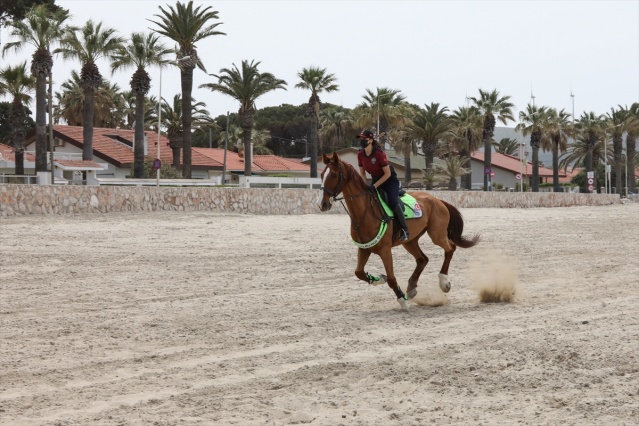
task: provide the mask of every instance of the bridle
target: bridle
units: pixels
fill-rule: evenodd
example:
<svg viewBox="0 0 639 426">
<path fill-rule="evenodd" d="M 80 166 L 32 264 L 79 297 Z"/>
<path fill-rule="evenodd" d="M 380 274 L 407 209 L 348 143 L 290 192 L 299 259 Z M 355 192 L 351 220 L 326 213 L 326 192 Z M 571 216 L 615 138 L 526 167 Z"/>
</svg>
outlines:
<svg viewBox="0 0 639 426">
<path fill-rule="evenodd" d="M 324 186 L 323 185 L 319 188 L 328 194 L 333 197 L 333 201 L 343 200 L 345 198 L 338 199 L 337 197 L 338 195 L 341 191 L 340 184 L 342 183 L 343 179 L 343 172 L 342 165 L 343 164 L 339 163 L 339 170 L 338 181 L 335 187 L 332 191 L 328 189 Z"/>
<path fill-rule="evenodd" d="M 363 213 L 359 219 L 358 223 L 356 223 L 353 216 L 344 203 L 345 197 L 337 198 L 342 189 L 340 186 L 344 180 L 342 164 L 340 161 L 339 166 L 338 182 L 333 190 L 331 190 L 322 185 L 320 189 L 331 196 L 332 196 L 333 201 L 340 201 L 344 209 L 350 217 L 351 225 L 354 228 L 361 240 L 360 229 L 361 224 L 369 209 L 365 208 Z M 377 217 L 375 213 L 375 209 L 371 212 L 375 218 L 379 220 L 382 225 L 389 222 L 390 218 L 386 215 L 382 206 L 376 194 L 367 189 L 363 192 L 350 196 L 348 201 L 351 201 L 359 197 L 366 195 L 370 196 L 370 203 L 371 205 L 375 204 L 381 215 L 381 217 Z"/>
</svg>

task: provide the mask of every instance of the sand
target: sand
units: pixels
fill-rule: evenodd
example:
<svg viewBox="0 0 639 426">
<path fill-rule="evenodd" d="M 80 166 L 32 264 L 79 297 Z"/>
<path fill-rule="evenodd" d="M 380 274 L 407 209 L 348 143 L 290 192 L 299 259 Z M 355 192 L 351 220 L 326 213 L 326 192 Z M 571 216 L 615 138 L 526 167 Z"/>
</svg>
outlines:
<svg viewBox="0 0 639 426">
<path fill-rule="evenodd" d="M 450 268 L 451 292 L 444 296 L 436 284 L 443 253 L 425 237 L 421 246 L 431 259 L 420 281 L 419 295 L 405 314 L 387 286 L 371 287 L 353 277 L 356 250 L 349 240 L 349 218 L 344 215 L 261 216 L 172 212 L 12 218 L 0 220 L 0 425 L 333 425 L 512 424 L 639 425 L 639 203 L 613 206 L 540 209 L 462 209 L 468 233 L 480 232 L 484 239 L 477 247 L 456 252 Z M 399 247 L 394 250 L 397 279 L 404 288 L 414 265 L 412 257 Z M 493 286 L 512 296 L 504 303 L 480 303 L 480 292 Z M 383 272 L 379 258 L 372 256 L 368 272 Z"/>
</svg>

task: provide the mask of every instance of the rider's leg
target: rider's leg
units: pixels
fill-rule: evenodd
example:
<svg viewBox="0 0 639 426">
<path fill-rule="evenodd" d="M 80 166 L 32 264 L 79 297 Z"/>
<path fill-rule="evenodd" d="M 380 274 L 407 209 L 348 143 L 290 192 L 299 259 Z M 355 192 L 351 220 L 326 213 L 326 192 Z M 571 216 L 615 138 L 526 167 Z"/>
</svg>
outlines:
<svg viewBox="0 0 639 426">
<path fill-rule="evenodd" d="M 399 200 L 399 181 L 395 178 L 390 178 L 382 185 L 388 196 L 388 205 L 394 213 L 401 228 L 399 241 L 405 241 L 409 239 L 409 234 L 407 224 L 404 216 L 401 202 Z"/>
</svg>

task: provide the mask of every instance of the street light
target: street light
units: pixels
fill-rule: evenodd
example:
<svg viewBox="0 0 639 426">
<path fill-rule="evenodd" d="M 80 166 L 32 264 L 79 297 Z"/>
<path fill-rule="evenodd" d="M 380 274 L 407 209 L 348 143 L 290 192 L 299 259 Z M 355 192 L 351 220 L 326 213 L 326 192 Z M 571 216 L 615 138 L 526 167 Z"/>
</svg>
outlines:
<svg viewBox="0 0 639 426">
<path fill-rule="evenodd" d="M 162 70 L 164 64 L 171 64 L 178 65 L 182 61 L 190 59 L 190 56 L 185 56 L 174 61 L 165 61 L 160 64 L 159 85 L 158 111 L 158 126 L 157 131 L 158 131 L 157 154 L 157 159 L 161 161 L 160 158 L 161 134 L 161 106 L 162 96 L 161 97 L 162 90 Z M 160 171 L 160 167 L 156 171 L 156 187 L 159 187 Z"/>
</svg>

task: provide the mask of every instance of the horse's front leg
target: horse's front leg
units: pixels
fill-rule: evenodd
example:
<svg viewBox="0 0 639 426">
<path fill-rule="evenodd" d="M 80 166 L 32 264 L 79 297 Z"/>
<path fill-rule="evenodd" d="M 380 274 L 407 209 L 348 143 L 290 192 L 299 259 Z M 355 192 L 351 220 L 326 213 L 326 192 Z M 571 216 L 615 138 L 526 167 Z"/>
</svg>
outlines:
<svg viewBox="0 0 639 426">
<path fill-rule="evenodd" d="M 394 275 L 393 262 L 391 249 L 390 247 L 383 250 L 378 254 L 381 258 L 385 268 L 389 287 L 394 291 L 402 310 L 407 311 L 409 310 L 409 306 L 407 302 L 407 297 L 400 288 Z"/>
<path fill-rule="evenodd" d="M 363 249 L 359 248 L 358 253 L 357 264 L 355 272 L 356 277 L 363 281 L 364 281 L 371 285 L 377 285 L 382 284 L 387 281 L 385 275 L 377 276 L 373 275 L 369 273 L 364 270 L 365 266 L 370 258 L 371 252 L 369 249 Z"/>
</svg>

